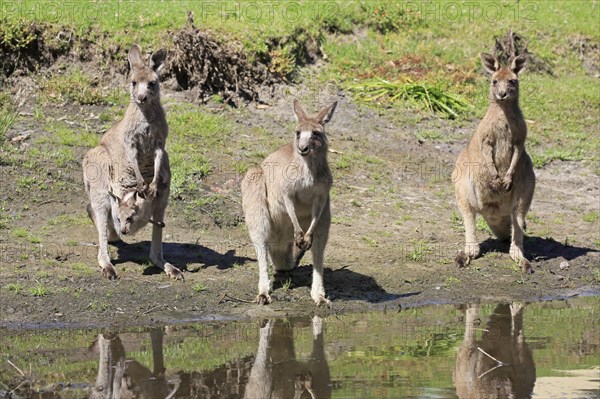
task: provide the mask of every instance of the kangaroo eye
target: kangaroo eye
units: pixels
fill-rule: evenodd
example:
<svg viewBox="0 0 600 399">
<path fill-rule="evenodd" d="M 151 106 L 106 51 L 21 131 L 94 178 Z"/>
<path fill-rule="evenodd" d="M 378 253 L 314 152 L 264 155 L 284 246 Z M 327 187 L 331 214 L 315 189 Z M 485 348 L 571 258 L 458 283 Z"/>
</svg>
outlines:
<svg viewBox="0 0 600 399">
<path fill-rule="evenodd" d="M 296 136 L 299 137 L 301 132 L 298 130 L 296 132 Z"/>
<path fill-rule="evenodd" d="M 499 82 L 497 80 L 492 80 L 492 85 L 495 85 Z"/>
<path fill-rule="evenodd" d="M 512 79 L 508 81 L 510 82 L 509 83 L 512 85 L 516 85 L 517 81 L 517 80 Z"/>
<path fill-rule="evenodd" d="M 133 219 L 133 216 L 128 216 L 130 217 L 127 217 L 126 221 L 127 223 L 131 223 Z"/>
<path fill-rule="evenodd" d="M 316 136 L 320 136 L 321 134 L 321 132 L 319 131 L 312 131 L 312 134 Z"/>
<path fill-rule="evenodd" d="M 148 87 L 149 88 L 153 88 L 155 84 L 155 82 L 151 81 L 150 82 L 149 81 L 147 85 Z"/>
<path fill-rule="evenodd" d="M 133 87 L 135 87 L 137 84 L 137 82 L 135 81 L 133 81 L 131 82 Z"/>
</svg>

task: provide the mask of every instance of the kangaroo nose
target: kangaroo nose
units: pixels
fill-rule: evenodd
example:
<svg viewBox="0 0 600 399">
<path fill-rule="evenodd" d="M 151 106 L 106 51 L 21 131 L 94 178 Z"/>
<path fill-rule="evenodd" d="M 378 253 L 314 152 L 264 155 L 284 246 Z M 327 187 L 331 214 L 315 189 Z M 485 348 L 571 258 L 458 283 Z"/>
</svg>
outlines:
<svg viewBox="0 0 600 399">
<path fill-rule="evenodd" d="M 147 95 L 143 94 L 139 95 L 138 94 L 138 99 L 140 103 L 144 103 L 147 99 Z"/>
<path fill-rule="evenodd" d="M 298 148 L 299 152 L 303 155 L 307 154 L 309 151 L 309 150 L 308 146 L 299 146 Z"/>
<path fill-rule="evenodd" d="M 507 92 L 499 92 L 499 95 L 500 99 L 505 99 L 507 96 Z"/>
<path fill-rule="evenodd" d="M 121 229 L 121 233 L 124 235 L 127 235 L 129 231 L 130 230 L 126 227 L 124 227 Z"/>
</svg>

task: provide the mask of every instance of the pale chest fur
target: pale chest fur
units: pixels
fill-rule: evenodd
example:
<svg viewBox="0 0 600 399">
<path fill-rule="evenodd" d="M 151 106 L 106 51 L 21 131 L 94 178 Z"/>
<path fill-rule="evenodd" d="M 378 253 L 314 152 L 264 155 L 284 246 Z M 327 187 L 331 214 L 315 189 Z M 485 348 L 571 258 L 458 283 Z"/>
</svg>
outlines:
<svg viewBox="0 0 600 399">
<path fill-rule="evenodd" d="M 492 147 L 492 158 L 500 176 L 503 176 L 509 168 L 516 146 L 522 146 L 525 140 L 526 134 L 526 125 L 520 111 L 512 113 L 495 113 L 494 118 L 489 121 L 482 121 L 482 125 L 488 127 L 481 133 L 481 139 L 484 144 L 490 144 Z"/>
<path fill-rule="evenodd" d="M 288 181 L 290 188 L 297 206 L 306 206 L 310 207 L 317 197 L 327 196 L 332 185 L 332 179 L 328 168 L 324 171 L 321 169 L 324 173 L 316 174 L 305 164 L 297 166 L 300 172 L 296 178 Z"/>
</svg>

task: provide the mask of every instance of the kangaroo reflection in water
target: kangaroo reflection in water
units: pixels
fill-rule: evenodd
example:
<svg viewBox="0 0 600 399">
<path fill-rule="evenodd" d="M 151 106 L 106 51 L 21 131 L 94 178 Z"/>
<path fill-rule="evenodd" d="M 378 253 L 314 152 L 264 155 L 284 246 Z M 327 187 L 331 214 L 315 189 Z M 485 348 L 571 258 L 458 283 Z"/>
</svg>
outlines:
<svg viewBox="0 0 600 399">
<path fill-rule="evenodd" d="M 454 375 L 454 382 L 457 394 L 462 399 L 531 398 L 536 378 L 535 367 L 531 351 L 525 342 L 523 330 L 523 304 L 498 304 L 485 327 L 479 327 L 479 306 L 469 304 L 465 310 L 465 330 L 464 341 L 457 354 Z M 476 340 L 476 332 L 479 328 L 484 331 L 480 340 Z"/>
<path fill-rule="evenodd" d="M 92 399 L 158 398 L 173 398 L 179 387 L 178 381 L 170 387 L 164 375 L 165 371 L 163 351 L 163 329 L 152 329 L 150 333 L 153 362 L 153 372 L 136 361 L 125 358 L 125 348 L 118 334 L 99 334 L 96 344 L 99 354 L 99 366 L 96 384 L 91 396 Z"/>
<path fill-rule="evenodd" d="M 305 362 L 297 361 L 294 349 L 293 330 L 290 324 L 280 320 L 270 320 L 260 330 L 260 339 L 255 361 L 245 390 L 244 399 L 269 399 L 331 398 L 330 372 L 324 351 L 323 330 L 322 319 L 315 315 L 312 320 L 313 334 L 312 352 L 309 359 Z"/>
<path fill-rule="evenodd" d="M 90 397 L 94 399 L 159 398 L 219 398 L 274 399 L 331 398 L 330 374 L 324 350 L 323 329 L 323 320 L 316 316 L 312 319 L 313 342 L 312 351 L 308 360 L 304 361 L 297 360 L 294 348 L 294 330 L 292 324 L 283 320 L 269 320 L 260 328 L 258 348 L 255 357 L 250 356 L 206 372 L 178 372 L 166 378 L 163 349 L 163 340 L 164 334 L 162 329 L 154 329 L 150 331 L 153 366 L 152 371 L 135 360 L 127 359 L 124 345 L 118 334 L 99 334 L 95 346 L 99 353 L 99 367 L 95 387 Z M 198 356 L 211 356 L 199 353 Z"/>
</svg>

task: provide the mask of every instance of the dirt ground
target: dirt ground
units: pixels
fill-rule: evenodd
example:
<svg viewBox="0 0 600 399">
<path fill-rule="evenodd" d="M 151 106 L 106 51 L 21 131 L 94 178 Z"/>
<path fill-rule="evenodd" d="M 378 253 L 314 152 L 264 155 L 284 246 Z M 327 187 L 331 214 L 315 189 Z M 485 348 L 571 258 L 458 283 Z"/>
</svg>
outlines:
<svg viewBox="0 0 600 399">
<path fill-rule="evenodd" d="M 508 256 L 508 244 L 499 242 L 482 230 L 477 233 L 486 253 L 466 268 L 458 269 L 452 261 L 463 245 L 462 221 L 457 216 L 450 176 L 455 158 L 465 146 L 478 121 L 453 122 L 401 109 L 376 110 L 364 107 L 330 87 L 325 91 L 306 90 L 300 94 L 309 112 L 335 99 L 340 102 L 328 128 L 334 184 L 332 204 L 333 222 L 326 254 L 325 289 L 333 307 L 316 309 L 310 297 L 311 266 L 308 254 L 300 267 L 288 274 L 275 276 L 272 305 L 262 306 L 251 303 L 256 295 L 258 279 L 257 264 L 242 218 L 239 184 L 243 175 L 229 168 L 216 148 L 211 160 L 216 166 L 196 194 L 219 193 L 221 201 L 212 208 L 189 211 L 184 198 L 172 197 L 167 212 L 164 249 L 165 259 L 185 270 L 185 282 L 173 281 L 147 263 L 151 226 L 122 244 L 110 246 L 120 278 L 117 282 L 104 279 L 97 264 L 97 235 L 85 212 L 86 202 L 81 176 L 81 161 L 86 148 L 73 146 L 78 161 L 59 168 L 38 154 L 38 169 L 31 171 L 27 162 L 3 162 L 1 199 L 6 214 L 15 216 L 0 233 L 0 326 L 11 328 L 83 326 L 125 326 L 205 320 L 361 312 L 384 309 L 391 311 L 427 304 L 514 300 L 527 301 L 584 294 L 600 294 L 600 234 L 598 221 L 584 222 L 582 215 L 599 209 L 599 179 L 584 162 L 554 162 L 536 172 L 537 184 L 524 247 L 536 273 L 524 276 Z M 291 95 L 281 94 L 265 107 L 253 104 L 236 109 L 217 103 L 200 107 L 227 115 L 237 132 L 229 145 L 234 155 L 243 159 L 245 152 L 258 150 L 267 154 L 292 139 Z M 31 138 L 9 145 L 26 160 L 49 133 L 43 123 L 33 117 L 35 97 L 21 110 L 21 116 L 9 132 L 11 137 L 27 131 Z M 94 115 L 111 110 L 107 107 L 64 104 L 44 107 L 45 116 L 90 126 L 101 134 L 101 123 Z M 190 101 L 185 92 L 162 89 L 166 109 Z M 272 134 L 272 139 L 244 149 L 254 126 Z M 19 178 L 33 172 L 47 187 L 23 188 Z M 442 139 L 418 139 L 416 130 L 442 132 Z M 15 227 L 26 230 L 41 242 L 13 233 Z"/>
</svg>

